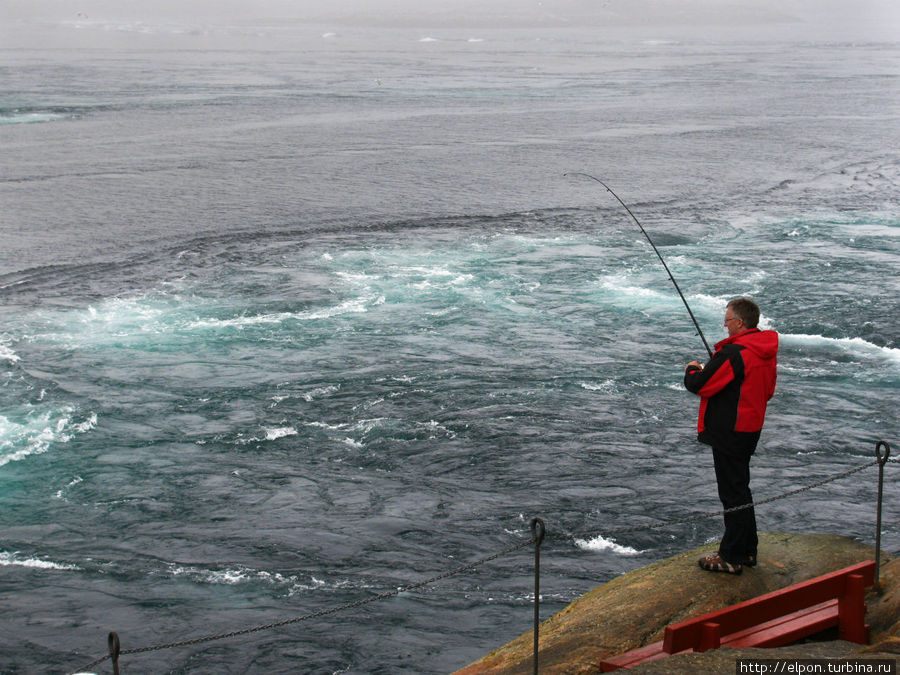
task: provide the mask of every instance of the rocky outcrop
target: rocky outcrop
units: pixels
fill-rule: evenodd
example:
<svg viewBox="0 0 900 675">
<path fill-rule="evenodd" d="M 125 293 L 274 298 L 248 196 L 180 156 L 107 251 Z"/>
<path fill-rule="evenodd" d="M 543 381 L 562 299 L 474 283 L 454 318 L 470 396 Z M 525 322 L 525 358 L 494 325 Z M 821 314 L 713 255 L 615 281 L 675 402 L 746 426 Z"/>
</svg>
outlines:
<svg viewBox="0 0 900 675">
<path fill-rule="evenodd" d="M 544 675 L 585 675 L 600 672 L 600 660 L 661 639 L 665 626 L 734 604 L 874 557 L 874 548 L 837 535 L 760 533 L 759 564 L 738 576 L 705 572 L 698 567 L 696 560 L 711 550 L 707 546 L 683 553 L 615 578 L 591 591 L 540 625 L 540 672 Z M 868 647 L 840 641 L 784 647 L 805 657 L 855 655 L 860 651 L 873 655 L 900 651 L 900 560 L 892 561 L 882 554 L 881 591 L 869 590 L 867 622 L 872 626 L 873 645 Z M 631 670 L 636 675 L 641 672 L 734 672 L 734 662 L 744 652 L 774 659 L 781 650 L 721 650 L 706 653 L 675 656 Z M 456 675 L 523 675 L 533 673 L 533 635 L 530 631 L 460 671 Z"/>
</svg>

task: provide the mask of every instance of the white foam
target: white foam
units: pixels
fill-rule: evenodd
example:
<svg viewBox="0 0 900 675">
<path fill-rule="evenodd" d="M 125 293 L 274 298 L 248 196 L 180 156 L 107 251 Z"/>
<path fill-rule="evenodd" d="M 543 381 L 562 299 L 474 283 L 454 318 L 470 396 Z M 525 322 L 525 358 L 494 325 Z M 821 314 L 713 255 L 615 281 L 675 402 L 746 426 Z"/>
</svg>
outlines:
<svg viewBox="0 0 900 675">
<path fill-rule="evenodd" d="M 655 290 L 633 285 L 627 282 L 627 278 L 623 275 L 608 275 L 603 277 L 599 280 L 602 288 L 612 291 L 619 295 L 657 300 L 662 300 L 665 296 L 661 293 Z"/>
<path fill-rule="evenodd" d="M 293 585 L 299 582 L 295 576 L 285 576 L 279 573 L 240 567 L 217 570 L 211 570 L 193 566 L 185 566 L 170 564 L 170 571 L 173 576 L 185 576 L 202 583 L 232 585 L 256 581 L 280 585 L 285 584 Z"/>
<path fill-rule="evenodd" d="M 340 589 L 348 587 L 371 588 L 369 584 L 346 580 L 327 582 L 310 575 L 308 581 L 299 576 L 254 569 L 240 566 L 232 568 L 216 569 L 209 569 L 197 566 L 168 563 L 169 573 L 176 577 L 184 577 L 195 583 L 233 586 L 250 583 L 264 584 L 285 589 L 290 596 L 300 592 L 326 589 Z"/>
<path fill-rule="evenodd" d="M 0 565 L 5 566 L 15 566 L 48 570 L 76 570 L 81 569 L 74 565 L 48 561 L 37 558 L 23 558 L 19 556 L 18 552 L 11 553 L 0 551 Z"/>
<path fill-rule="evenodd" d="M 363 433 L 368 433 L 384 425 L 384 423 L 388 421 L 388 418 L 369 418 L 365 419 L 362 419 L 355 423 L 351 428 L 352 431 L 359 431 Z"/>
<path fill-rule="evenodd" d="M 575 540 L 576 546 L 582 549 L 595 552 L 606 551 L 610 551 L 618 555 L 629 557 L 639 555 L 644 552 L 630 547 L 620 545 L 612 540 L 606 539 L 601 535 L 599 535 L 590 540 L 578 539 Z"/>
<path fill-rule="evenodd" d="M 307 426 L 320 428 L 334 431 L 344 429 L 349 425 L 342 423 L 343 424 L 332 425 L 322 422 L 315 421 L 317 422 L 309 422 L 305 423 Z"/>
<path fill-rule="evenodd" d="M 276 427 L 278 428 L 265 429 L 266 433 L 266 440 L 271 441 L 290 436 L 298 435 L 298 431 L 292 427 Z"/>
<path fill-rule="evenodd" d="M 81 477 L 76 477 L 68 483 L 64 489 L 59 489 L 55 495 L 56 499 L 65 499 L 64 494 L 65 490 L 74 486 L 84 481 Z"/>
<path fill-rule="evenodd" d="M 715 296 L 699 293 L 690 295 L 691 301 L 694 301 L 696 305 L 700 305 L 710 314 L 718 317 L 723 316 L 728 302 L 735 296 Z"/>
<path fill-rule="evenodd" d="M 613 392 L 616 388 L 616 384 L 614 380 L 609 379 L 599 383 L 593 383 L 581 382 L 579 386 L 589 391 L 596 391 Z"/>
<path fill-rule="evenodd" d="M 368 311 L 368 304 L 380 305 L 386 301 L 384 296 L 376 297 L 369 296 L 360 298 L 348 300 L 336 306 L 298 315 L 298 318 L 303 319 L 312 320 L 325 319 L 349 313 L 363 313 Z"/>
<path fill-rule="evenodd" d="M 900 349 L 896 348 L 878 346 L 859 337 L 849 338 L 832 338 L 819 335 L 797 334 L 789 334 L 781 333 L 779 337 L 782 345 L 798 345 L 836 349 L 844 353 L 885 359 L 896 364 L 900 364 Z"/>
<path fill-rule="evenodd" d="M 6 343 L 0 342 L 0 360 L 9 362 L 14 363 L 18 362 L 20 358 L 10 346 Z"/>
<path fill-rule="evenodd" d="M 75 424 L 71 427 L 74 432 L 79 433 L 84 433 L 94 428 L 98 421 L 97 413 L 91 413 L 88 419 L 83 422 Z M 65 442 L 71 439 L 71 434 L 65 438 Z"/>
<path fill-rule="evenodd" d="M 611 291 L 618 296 L 623 296 L 620 300 L 632 303 L 636 299 L 646 304 L 653 303 L 672 305 L 680 304 L 680 300 L 674 288 L 669 287 L 663 290 L 635 285 L 631 282 L 627 274 L 614 274 L 601 276 L 598 281 L 601 288 Z M 706 309 L 710 314 L 722 313 L 730 297 L 720 296 L 711 296 L 706 294 L 698 293 L 689 296 L 690 300 Z"/>
<path fill-rule="evenodd" d="M 135 336 L 157 336 L 166 332 L 171 332 L 173 327 L 168 322 L 172 308 L 160 301 L 154 302 L 144 297 L 133 298 L 109 298 L 96 306 L 90 305 L 83 309 L 71 311 L 47 312 L 50 326 L 47 332 L 34 337 L 48 342 L 63 343 L 72 348 L 79 348 L 86 345 L 91 348 L 110 343 L 119 344 L 125 338 L 131 338 Z"/>
<path fill-rule="evenodd" d="M 316 399 L 335 393 L 340 390 L 340 384 L 336 385 L 330 385 L 313 389 L 302 394 L 302 398 L 308 402 L 310 402 Z"/>
<path fill-rule="evenodd" d="M 446 437 L 451 439 L 456 438 L 456 434 L 451 430 L 434 420 L 430 420 L 429 422 L 417 422 L 415 426 L 426 429 L 430 432 L 429 439 L 433 439 L 438 437 L 438 433 L 441 437 Z"/>
<path fill-rule="evenodd" d="M 241 327 L 265 324 L 277 324 L 298 315 L 291 313 L 280 313 L 251 316 L 243 316 L 227 319 L 199 319 L 187 325 L 189 329 L 195 329 Z"/>
<path fill-rule="evenodd" d="M 21 422 L 14 421 L 0 415 L 0 466 L 23 459 L 29 456 L 44 453 L 55 443 L 68 443 L 75 434 L 87 433 L 97 425 L 97 416 L 94 412 L 84 421 L 77 423 L 71 423 L 72 408 L 64 408 L 57 411 L 47 410 L 43 414 Z"/>
<path fill-rule="evenodd" d="M 92 306 L 87 306 L 91 321 L 98 321 L 108 326 L 135 325 L 144 326 L 147 322 L 160 318 L 169 307 L 155 305 L 149 298 L 142 296 L 127 298 L 116 297 L 105 300 L 98 309 Z"/>
<path fill-rule="evenodd" d="M 640 312 L 679 311 L 682 304 L 678 295 L 672 287 L 659 290 L 636 285 L 631 282 L 626 274 L 605 275 L 598 279 L 599 286 L 611 294 L 610 302 L 615 305 L 624 306 L 631 310 Z M 694 294 L 687 297 L 701 324 L 707 323 L 709 317 L 715 317 L 719 322 L 730 297 L 720 297 L 703 294 Z"/>
<path fill-rule="evenodd" d="M 367 295 L 357 298 L 348 299 L 337 305 L 307 312 L 285 312 L 254 315 L 248 316 L 244 315 L 225 319 L 212 318 L 196 319 L 188 324 L 186 328 L 194 330 L 199 329 L 242 328 L 260 325 L 275 325 L 290 321 L 303 321 L 327 319 L 346 314 L 367 312 L 370 306 L 384 304 L 386 300 L 384 296 Z"/>
<path fill-rule="evenodd" d="M 119 338 L 132 335 L 169 333 L 181 329 L 191 330 L 240 329 L 268 325 L 277 325 L 291 320 L 300 321 L 328 318 L 346 313 L 367 312 L 368 306 L 384 302 L 384 298 L 369 294 L 347 300 L 338 305 L 306 312 L 282 312 L 241 315 L 224 318 L 203 317 L 203 307 L 197 307 L 200 317 L 184 322 L 177 315 L 182 309 L 172 305 L 168 299 L 139 296 L 128 298 L 114 298 L 106 300 L 96 307 L 91 306 L 78 318 L 79 328 L 67 337 L 76 341 L 84 334 L 94 343 L 105 336 Z"/>
<path fill-rule="evenodd" d="M 375 406 L 376 406 L 385 401 L 385 397 L 380 397 L 371 401 L 365 401 L 362 403 L 358 404 L 353 407 L 353 410 L 357 410 L 361 409 L 366 410 L 370 409 Z"/>
</svg>

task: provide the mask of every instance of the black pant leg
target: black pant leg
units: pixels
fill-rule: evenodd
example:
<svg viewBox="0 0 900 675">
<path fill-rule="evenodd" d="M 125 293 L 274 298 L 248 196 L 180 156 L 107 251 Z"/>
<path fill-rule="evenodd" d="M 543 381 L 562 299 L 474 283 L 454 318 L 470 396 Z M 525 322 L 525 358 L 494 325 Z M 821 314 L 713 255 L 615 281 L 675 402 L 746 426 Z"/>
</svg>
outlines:
<svg viewBox="0 0 900 675">
<path fill-rule="evenodd" d="M 713 455 L 719 496 L 724 509 L 728 509 L 753 502 L 749 484 L 750 480 L 749 468 L 750 456 L 734 455 L 713 448 Z M 724 515 L 725 531 L 721 541 L 719 552 L 723 559 L 731 563 L 742 563 L 750 556 L 756 556 L 758 543 L 755 513 L 753 507 Z"/>
</svg>

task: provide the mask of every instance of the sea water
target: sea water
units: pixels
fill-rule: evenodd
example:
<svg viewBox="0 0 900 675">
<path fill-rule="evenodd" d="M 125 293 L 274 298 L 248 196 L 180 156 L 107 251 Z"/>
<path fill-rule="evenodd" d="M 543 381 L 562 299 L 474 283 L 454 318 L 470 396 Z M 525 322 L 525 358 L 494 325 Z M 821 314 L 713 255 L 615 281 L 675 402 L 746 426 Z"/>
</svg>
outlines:
<svg viewBox="0 0 900 675">
<path fill-rule="evenodd" d="M 653 237 L 711 344 L 724 337 L 722 318 L 727 299 L 748 294 L 763 307 L 763 326 L 781 333 L 778 387 L 752 468 L 755 498 L 769 498 L 871 462 L 878 439 L 898 445 L 900 188 L 900 50 L 898 43 L 727 39 L 711 34 L 669 41 L 642 30 L 333 31 L 300 25 L 222 41 L 172 28 L 83 24 L 69 28 L 127 36 L 95 47 L 7 49 L 0 53 L 0 205 L 0 668 L 5 672 L 71 672 L 106 653 L 108 631 L 118 632 L 124 650 L 218 634 L 329 610 L 436 576 L 529 538 L 532 517 L 544 518 L 549 536 L 542 548 L 542 616 L 549 616 L 586 591 L 626 571 L 718 538 L 718 517 L 613 537 L 614 529 L 676 520 L 719 509 L 709 451 L 695 440 L 697 400 L 681 387 L 684 363 L 706 357 L 703 343 L 658 258 L 624 209 L 596 182 L 566 173 L 589 172 L 612 186 Z M 130 672 L 439 673 L 453 671 L 530 628 L 533 594 L 530 549 L 396 597 L 238 638 L 121 657 Z M 876 468 L 758 508 L 760 528 L 774 531 L 829 532 L 874 542 Z M 888 466 L 882 545 L 900 550 L 896 468 Z"/>
</svg>

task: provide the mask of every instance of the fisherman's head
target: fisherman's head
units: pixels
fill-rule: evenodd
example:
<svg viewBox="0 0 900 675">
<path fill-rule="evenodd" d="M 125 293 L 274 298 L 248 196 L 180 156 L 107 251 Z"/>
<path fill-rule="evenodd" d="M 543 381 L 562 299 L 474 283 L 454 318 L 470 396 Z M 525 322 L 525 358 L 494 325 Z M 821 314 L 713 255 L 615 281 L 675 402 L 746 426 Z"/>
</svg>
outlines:
<svg viewBox="0 0 900 675">
<path fill-rule="evenodd" d="M 729 337 L 736 335 L 748 329 L 756 328 L 759 321 L 760 311 L 758 306 L 751 299 L 741 297 L 730 301 L 727 305 L 725 315 L 724 326 L 727 328 Z"/>
</svg>

